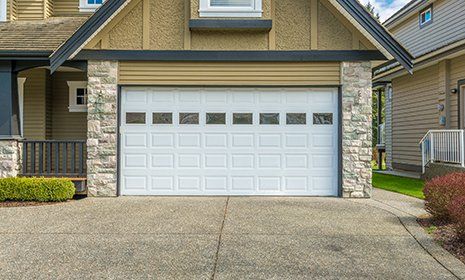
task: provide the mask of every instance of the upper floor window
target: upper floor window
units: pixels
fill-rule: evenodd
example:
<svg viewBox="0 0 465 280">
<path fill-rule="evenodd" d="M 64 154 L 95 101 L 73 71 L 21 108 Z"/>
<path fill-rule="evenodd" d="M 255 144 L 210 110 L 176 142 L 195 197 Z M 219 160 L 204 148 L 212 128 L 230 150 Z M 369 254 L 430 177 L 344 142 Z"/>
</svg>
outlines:
<svg viewBox="0 0 465 280">
<path fill-rule="evenodd" d="M 262 0 L 200 0 L 200 7 L 199 12 L 201 17 L 262 17 Z"/>
<path fill-rule="evenodd" d="M 425 9 L 426 10 L 421 11 L 419 17 L 419 21 L 420 27 L 422 27 L 432 22 L 432 6 L 429 7 Z"/>
<path fill-rule="evenodd" d="M 80 3 L 79 8 L 80 12 L 92 12 L 96 10 L 97 8 L 101 6 L 104 0 L 80 0 Z"/>
</svg>

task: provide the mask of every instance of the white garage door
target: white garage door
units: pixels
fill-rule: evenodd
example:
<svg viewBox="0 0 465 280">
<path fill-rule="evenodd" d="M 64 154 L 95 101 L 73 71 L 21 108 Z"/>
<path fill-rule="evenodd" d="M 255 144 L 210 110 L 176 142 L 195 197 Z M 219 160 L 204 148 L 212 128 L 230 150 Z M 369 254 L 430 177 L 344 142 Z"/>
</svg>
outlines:
<svg viewBox="0 0 465 280">
<path fill-rule="evenodd" d="M 121 135 L 120 186 L 122 195 L 316 195 L 337 196 L 338 175 L 338 128 L 337 89 L 303 88 L 209 88 L 123 87 L 121 97 Z"/>
</svg>

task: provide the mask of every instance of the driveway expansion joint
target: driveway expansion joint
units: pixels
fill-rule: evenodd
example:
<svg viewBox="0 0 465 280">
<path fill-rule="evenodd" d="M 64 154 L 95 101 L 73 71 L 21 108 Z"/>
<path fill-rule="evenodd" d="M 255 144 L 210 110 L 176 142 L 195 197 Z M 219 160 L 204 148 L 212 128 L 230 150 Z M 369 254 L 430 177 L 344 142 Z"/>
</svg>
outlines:
<svg viewBox="0 0 465 280">
<path fill-rule="evenodd" d="M 215 278 L 217 267 L 219 255 L 219 251 L 221 246 L 222 236 L 228 208 L 229 202 L 230 197 L 228 196 L 226 199 L 224 210 L 223 219 L 221 225 L 218 239 L 217 248 L 215 254 L 214 264 L 213 268 L 213 272 L 211 278 L 212 280 Z"/>
</svg>

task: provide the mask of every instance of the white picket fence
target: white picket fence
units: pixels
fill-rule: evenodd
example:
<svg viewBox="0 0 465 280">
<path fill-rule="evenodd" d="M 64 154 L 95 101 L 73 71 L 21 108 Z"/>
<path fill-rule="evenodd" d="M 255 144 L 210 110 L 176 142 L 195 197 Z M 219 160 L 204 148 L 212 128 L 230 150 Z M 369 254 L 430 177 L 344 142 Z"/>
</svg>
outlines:
<svg viewBox="0 0 465 280">
<path fill-rule="evenodd" d="M 433 162 L 437 162 L 461 165 L 463 167 L 465 167 L 464 130 L 429 130 L 420 141 L 422 157 L 422 162 L 423 174 L 428 163 Z"/>
</svg>

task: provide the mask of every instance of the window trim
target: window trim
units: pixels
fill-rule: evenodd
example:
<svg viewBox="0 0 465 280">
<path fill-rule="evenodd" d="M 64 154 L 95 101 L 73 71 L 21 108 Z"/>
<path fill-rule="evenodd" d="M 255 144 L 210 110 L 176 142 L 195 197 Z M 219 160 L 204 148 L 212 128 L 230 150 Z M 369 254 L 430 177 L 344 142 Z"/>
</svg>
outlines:
<svg viewBox="0 0 465 280">
<path fill-rule="evenodd" d="M 433 22 L 433 6 L 432 4 L 430 5 L 419 12 L 419 27 L 422 28 L 429 25 Z M 422 15 L 430 10 L 430 12 L 431 16 L 429 21 L 422 23 Z"/>
<path fill-rule="evenodd" d="M 253 7 L 211 7 L 210 2 L 212 0 L 200 0 L 199 7 L 199 16 L 202 17 L 246 17 L 257 18 L 262 17 L 262 0 L 251 0 Z"/>
<path fill-rule="evenodd" d="M 98 8 L 104 3 L 104 0 L 102 0 L 102 4 L 89 4 L 88 5 L 87 0 L 79 0 L 79 11 L 81 12 L 88 13 L 93 12 Z"/>
<path fill-rule="evenodd" d="M 78 88 L 87 88 L 87 81 L 67 81 L 67 82 L 69 89 L 69 107 L 68 105 L 69 112 L 87 112 L 87 105 L 78 105 L 76 101 L 77 96 L 76 92 Z"/>
</svg>

